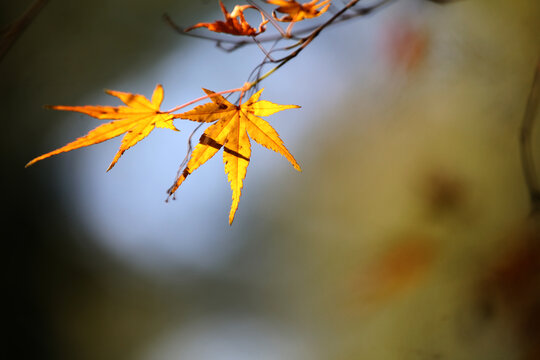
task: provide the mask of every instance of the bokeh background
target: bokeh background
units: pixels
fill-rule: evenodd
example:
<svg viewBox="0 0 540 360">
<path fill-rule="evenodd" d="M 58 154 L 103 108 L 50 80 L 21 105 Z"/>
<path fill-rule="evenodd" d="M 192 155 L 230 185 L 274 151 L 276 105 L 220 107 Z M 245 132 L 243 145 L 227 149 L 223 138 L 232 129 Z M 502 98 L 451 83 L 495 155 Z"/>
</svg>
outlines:
<svg viewBox="0 0 540 360">
<path fill-rule="evenodd" d="M 0 62 L 3 225 L 6 345 L 3 358 L 193 360 L 283 359 L 540 359 L 540 234 L 537 217 L 532 216 L 519 156 L 518 135 L 540 50 L 540 3 L 535 0 L 464 0 L 442 5 L 422 0 L 397 0 L 371 15 L 327 29 L 302 54 L 265 81 L 263 97 L 277 103 L 302 105 L 302 109 L 285 111 L 268 118 L 304 170 L 298 174 L 282 157 L 255 144 L 240 206 L 232 228 L 226 223 L 231 195 L 219 154 L 181 185 L 176 200 L 165 204 L 166 193 L 185 155 L 188 137 L 196 124 L 176 121 L 181 134 L 160 129 L 126 153 L 111 172 L 105 171 L 119 144 L 119 139 L 54 157 L 25 170 L 28 160 L 67 143 L 100 123 L 93 118 L 43 109 L 44 104 L 119 104 L 102 89 L 136 92 L 149 96 L 157 82 L 165 86 L 164 110 L 202 95 L 201 86 L 216 91 L 240 86 L 264 55 L 254 45 L 228 54 L 206 41 L 179 36 L 161 18 L 165 12 L 182 26 L 221 18 L 216 1 L 51 0 Z M 5 27 L 21 16 L 33 1 L 1 1 L 0 24 Z M 540 136 L 537 125 L 533 137 L 534 154 L 540 159 Z"/>
</svg>

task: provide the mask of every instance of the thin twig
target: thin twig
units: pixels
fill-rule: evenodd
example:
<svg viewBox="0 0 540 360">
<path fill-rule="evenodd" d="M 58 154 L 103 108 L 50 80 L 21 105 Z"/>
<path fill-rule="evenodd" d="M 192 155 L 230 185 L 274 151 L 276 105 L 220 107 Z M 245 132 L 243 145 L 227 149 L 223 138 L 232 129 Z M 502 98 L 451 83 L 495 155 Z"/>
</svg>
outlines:
<svg viewBox="0 0 540 360">
<path fill-rule="evenodd" d="M 205 123 L 204 121 L 198 124 L 192 132 L 188 138 L 187 152 L 177 171 L 176 177 L 174 181 L 173 185 L 171 185 L 167 191 L 168 196 L 164 202 L 168 202 L 172 196 L 172 200 L 176 200 L 176 194 L 173 190 L 177 181 L 180 177 L 183 170 L 187 165 L 189 161 L 194 148 L 192 141 L 193 137 L 196 133 Z M 226 100 L 235 92 L 231 91 L 222 92 L 216 93 L 211 94 L 205 97 L 202 97 L 191 103 L 222 94 L 228 94 L 224 97 Z M 250 89 L 243 87 L 239 89 L 242 94 Z M 185 103 L 183 106 L 187 106 Z"/>
<path fill-rule="evenodd" d="M 277 60 L 279 63 L 265 74 L 252 83 L 252 86 L 256 85 L 276 71 L 298 55 L 327 27 L 339 18 L 348 10 L 355 6 L 360 0 L 352 0 L 344 6 L 341 10 L 337 12 L 328 20 L 319 26 L 307 36 L 302 39 L 300 47 L 288 55 L 282 58 Z M 379 8 L 389 3 L 398 0 L 381 0 L 380 2 L 372 6 L 356 10 L 355 12 L 356 16 L 361 16 L 366 15 Z"/>
<path fill-rule="evenodd" d="M 254 44 L 252 41 L 242 40 L 217 38 L 212 36 L 202 35 L 194 33 L 185 32 L 183 28 L 172 21 L 172 19 L 165 13 L 162 18 L 178 33 L 182 35 L 198 38 L 215 42 L 219 48 L 227 52 L 231 52 L 244 46 Z M 321 25 L 310 26 L 296 31 L 288 37 L 282 34 L 283 30 L 276 25 L 279 30 L 280 28 L 280 33 L 275 35 L 258 35 L 256 40 L 260 43 L 263 43 L 286 39 L 289 40 L 296 40 L 301 39 L 301 36 L 305 34 L 309 34 L 318 29 Z M 354 13 L 344 15 L 332 21 L 333 24 L 337 24 L 354 18 L 367 15 L 390 2 L 398 0 L 383 0 L 376 4 L 355 10 Z M 221 45 L 221 43 L 233 44 L 232 48 L 226 48 Z M 254 3 L 249 0 L 250 5 Z M 361 0 L 357 0 L 353 6 L 359 1 Z M 342 15 L 342 10 L 338 12 Z M 274 19 L 269 18 L 271 22 Z M 297 42 L 294 46 L 293 47 L 297 46 Z"/>
<path fill-rule="evenodd" d="M 260 50 L 264 53 L 265 57 L 265 59 L 269 59 L 270 61 L 275 62 L 276 60 L 275 61 L 271 55 L 271 52 L 268 52 L 260 42 L 254 37 L 253 38 L 254 42 L 256 43 Z"/>
<path fill-rule="evenodd" d="M 199 123 L 194 130 L 193 130 L 188 139 L 188 143 L 186 155 L 178 169 L 177 174 L 175 180 L 179 178 L 183 169 L 187 164 L 193 150 L 192 139 L 195 134 L 200 128 L 204 123 Z M 171 194 L 171 190 L 174 186 L 174 183 L 167 191 L 168 196 L 164 202 L 168 202 L 172 195 L 172 200 L 176 200 L 176 193 Z"/>
<path fill-rule="evenodd" d="M 531 207 L 531 214 L 540 211 L 540 186 L 537 175 L 532 146 L 532 138 L 534 122 L 536 118 L 540 101 L 540 59 L 536 66 L 536 70 L 527 103 L 520 132 L 520 150 L 525 182 L 530 195 Z"/>
<path fill-rule="evenodd" d="M 221 95 L 230 93 L 239 92 L 239 91 L 244 92 L 246 91 L 246 86 L 238 88 L 232 89 L 216 92 L 197 98 L 167 111 L 166 112 L 166 113 L 170 113 L 175 112 L 183 108 L 193 104 L 200 101 L 213 97 Z"/>
<path fill-rule="evenodd" d="M 247 0 L 248 3 L 254 7 L 263 14 L 280 34 L 280 37 L 284 38 L 288 37 L 284 31 L 274 18 L 263 9 L 259 6 L 255 2 L 251 0 Z"/>
</svg>

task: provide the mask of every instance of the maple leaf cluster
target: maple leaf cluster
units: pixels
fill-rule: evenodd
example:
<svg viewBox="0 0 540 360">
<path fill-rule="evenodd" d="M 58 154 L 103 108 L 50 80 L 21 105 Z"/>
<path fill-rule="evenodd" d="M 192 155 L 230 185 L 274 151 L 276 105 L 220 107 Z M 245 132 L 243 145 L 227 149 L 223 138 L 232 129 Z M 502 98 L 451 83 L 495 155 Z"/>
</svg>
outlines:
<svg viewBox="0 0 540 360">
<path fill-rule="evenodd" d="M 287 109 L 298 108 L 298 105 L 282 105 L 259 99 L 263 90 L 256 91 L 259 83 L 296 56 L 326 27 L 336 20 L 342 20 L 368 13 L 386 4 L 388 0 L 382 0 L 351 15 L 342 15 L 361 0 L 351 0 L 340 9 L 334 12 L 328 21 L 312 28 L 311 33 L 302 37 L 292 36 L 292 27 L 297 22 L 318 17 L 327 12 L 331 5 L 331 0 L 314 0 L 302 3 L 292 0 L 262 0 L 267 4 L 274 6 L 271 18 L 254 0 L 245 5 L 237 5 L 229 13 L 223 3 L 218 0 L 224 19 L 210 23 L 202 22 L 182 30 L 170 22 L 173 27 L 184 34 L 198 28 L 205 28 L 211 31 L 230 35 L 251 37 L 250 41 L 230 41 L 234 46 L 225 50 L 230 51 L 248 43 L 257 44 L 266 56 L 263 62 L 253 70 L 250 80 L 239 88 L 215 92 L 203 88 L 206 95 L 166 111 L 160 109 L 164 95 L 163 86 L 157 85 L 150 100 L 143 95 L 109 90 L 107 93 L 120 99 L 125 104 L 118 106 L 48 106 L 55 110 L 80 112 L 101 120 L 113 120 L 95 128 L 83 136 L 57 149 L 37 157 L 28 162 L 28 166 L 51 156 L 99 143 L 123 135 L 120 147 L 106 171 L 112 169 L 124 152 L 149 135 L 156 127 L 179 131 L 172 123 L 179 118 L 209 125 L 203 133 L 193 151 L 189 151 L 173 185 L 167 191 L 172 197 L 187 177 L 222 149 L 226 174 L 232 190 L 232 201 L 229 217 L 229 225 L 233 222 L 239 203 L 244 181 L 251 156 L 251 139 L 265 147 L 284 156 L 296 170 L 301 171 L 300 167 L 272 126 L 262 118 Z M 259 11 L 262 20 L 258 26 L 250 25 L 243 14 L 248 10 Z M 280 32 L 279 36 L 257 40 L 257 36 L 265 31 L 269 22 Z M 292 39 L 297 42 L 287 47 L 274 49 L 279 38 Z M 288 55 L 275 59 L 270 55 L 275 51 L 291 51 Z M 236 93 L 240 95 L 235 103 L 230 102 L 222 95 Z M 181 109 L 207 99 L 211 100 L 181 113 L 176 113 Z M 262 66 L 273 62 L 275 67 L 261 76 Z M 261 44 L 267 40 L 275 43 L 268 52 Z M 222 40 L 206 36 L 194 35 L 215 42 L 219 46 Z M 285 32 L 278 22 L 290 23 Z M 241 102 L 245 94 L 254 92 L 247 101 Z M 283 14 L 280 18 L 277 13 Z"/>
<path fill-rule="evenodd" d="M 243 95 L 265 77 L 260 77 L 254 82 L 249 82 L 240 88 L 218 92 L 203 89 L 207 95 L 167 111 L 162 111 L 160 107 L 164 96 L 164 91 L 162 85 L 157 85 L 150 100 L 143 95 L 109 90 L 107 93 L 120 99 L 126 106 L 48 106 L 55 110 L 80 112 L 101 120 L 113 120 L 99 126 L 85 135 L 57 149 L 37 157 L 27 163 L 27 167 L 48 157 L 95 144 L 123 135 L 120 147 L 107 170 L 112 169 L 124 152 L 146 137 L 157 127 L 178 131 L 172 122 L 176 119 L 182 119 L 205 123 L 212 123 L 204 132 L 193 150 L 185 167 L 168 191 L 169 196 L 173 195 L 186 178 L 223 148 L 223 159 L 228 180 L 232 190 L 232 203 L 229 215 L 229 223 L 232 224 L 238 207 L 251 153 L 250 138 L 261 145 L 282 155 L 291 163 L 296 170 L 301 171 L 300 166 L 284 145 L 278 134 L 269 123 L 261 118 L 283 110 L 300 107 L 296 105 L 281 105 L 260 99 L 262 89 L 254 93 L 246 102 L 242 103 Z M 185 32 L 204 27 L 211 31 L 233 35 L 255 37 L 265 31 L 268 21 L 262 9 L 252 3 L 248 5 L 238 5 L 229 13 L 223 3 L 219 0 L 219 4 L 225 20 L 211 23 L 198 23 L 184 30 Z M 293 0 L 264 0 L 268 4 L 277 6 L 272 13 L 273 20 L 290 23 L 285 37 L 290 37 L 290 31 L 293 23 L 307 19 L 317 17 L 327 11 L 330 5 L 330 0 L 315 0 L 301 4 Z M 252 26 L 245 20 L 244 11 L 249 9 L 257 11 L 261 14 L 261 21 L 257 28 Z M 235 92 L 241 92 L 237 105 L 230 102 L 221 95 Z M 174 113 L 187 106 L 205 99 L 212 100 L 180 114 Z M 284 14 L 280 19 L 276 12 Z"/>
<path fill-rule="evenodd" d="M 262 88 L 248 99 L 244 104 L 234 105 L 218 93 L 204 89 L 211 102 L 196 107 L 190 111 L 174 115 L 170 111 L 164 112 L 159 109 L 164 95 L 163 86 L 157 85 L 150 101 L 142 95 L 108 90 L 108 94 L 118 97 L 126 106 L 51 106 L 52 109 L 84 113 L 98 119 L 108 119 L 113 121 L 99 126 L 87 134 L 60 148 L 40 156 L 28 162 L 27 167 L 39 161 L 54 155 L 99 143 L 124 134 L 120 147 L 107 170 L 112 168 L 125 151 L 150 134 L 153 129 L 157 127 L 178 131 L 172 122 L 177 118 L 206 123 L 214 123 L 205 130 L 191 155 L 189 162 L 175 183 L 168 191 L 169 195 L 174 194 L 186 177 L 216 154 L 223 147 L 223 157 L 226 173 L 232 189 L 232 202 L 228 224 L 232 224 L 238 206 L 251 153 L 251 147 L 249 137 L 265 147 L 281 154 L 287 158 L 297 170 L 301 170 L 299 165 L 284 145 L 278 134 L 269 123 L 259 116 L 268 116 L 285 109 L 298 108 L 298 105 L 281 105 L 260 99 Z"/>
<path fill-rule="evenodd" d="M 228 41 L 235 46 L 223 50 L 231 51 L 247 43 L 257 44 L 265 55 L 264 61 L 252 71 L 249 81 L 239 88 L 215 92 L 203 89 L 206 95 L 166 111 L 160 109 L 164 94 L 163 86 L 157 84 L 150 101 L 144 95 L 108 90 L 107 93 L 120 99 L 125 104 L 120 106 L 49 106 L 55 110 L 80 112 L 101 120 L 107 119 L 112 121 L 99 126 L 85 135 L 57 149 L 37 157 L 29 162 L 26 167 L 54 155 L 99 143 L 123 135 L 120 147 L 107 170 L 113 168 L 124 152 L 146 137 L 157 127 L 178 131 L 173 122 L 177 119 L 181 119 L 210 124 L 201 136 L 198 143 L 186 158 L 185 165 L 168 191 L 169 196 L 173 195 L 186 178 L 223 148 L 223 159 L 228 180 L 232 190 L 232 203 L 229 215 L 229 224 L 233 222 L 238 207 L 245 178 L 251 155 L 250 138 L 263 146 L 284 156 L 296 170 L 301 171 L 300 167 L 270 124 L 261 118 L 283 110 L 300 107 L 296 105 L 281 105 L 260 99 L 262 89 L 256 92 L 242 104 L 243 97 L 267 77 L 299 54 L 328 26 L 337 20 L 341 21 L 366 14 L 385 5 L 389 0 L 382 0 L 349 14 L 343 15 L 361 0 L 351 0 L 340 9 L 335 10 L 330 19 L 312 29 L 310 33 L 302 37 L 291 35 L 293 25 L 297 22 L 318 17 L 327 12 L 331 5 L 331 0 L 314 0 L 302 3 L 292 0 L 263 0 L 274 7 L 271 18 L 254 0 L 246 5 L 236 5 L 230 13 L 220 0 L 219 4 L 225 21 L 218 20 L 211 23 L 198 23 L 183 30 L 170 22 L 173 27 L 184 34 L 198 28 L 206 28 L 211 31 L 230 35 L 251 37 L 250 41 Z M 259 11 L 261 18 L 260 24 L 256 27 L 250 25 L 243 14 L 247 10 Z M 260 39 L 255 38 L 265 31 L 269 22 L 280 32 L 279 36 Z M 274 47 L 281 38 L 297 41 L 290 46 L 279 48 Z M 211 101 L 185 112 L 175 113 L 181 109 L 206 99 Z M 223 95 L 239 92 L 237 103 L 230 103 Z M 274 60 L 271 54 L 275 51 L 290 51 L 287 55 Z M 274 63 L 275 67 L 261 76 L 262 68 L 269 63 Z M 215 42 L 219 46 L 222 40 L 206 36 L 194 35 Z M 268 52 L 261 44 L 266 41 L 275 42 Z M 290 23 L 285 32 L 278 22 Z M 277 13 L 284 14 L 280 18 Z"/>
<path fill-rule="evenodd" d="M 212 23 L 199 23 L 184 30 L 187 32 L 197 28 L 205 27 L 210 31 L 230 34 L 240 36 L 255 36 L 265 31 L 268 20 L 260 9 L 252 5 L 236 5 L 231 13 L 228 12 L 221 0 L 219 2 L 225 21 L 216 21 Z M 301 4 L 294 0 L 265 0 L 266 3 L 278 6 L 272 13 L 273 18 L 278 21 L 292 23 L 288 30 L 289 35 L 293 23 L 307 19 L 317 17 L 327 11 L 331 3 L 331 0 L 314 0 L 307 3 Z M 246 21 L 243 12 L 247 9 L 254 9 L 260 12 L 262 19 L 257 30 Z M 286 15 L 280 18 L 276 17 L 276 11 Z"/>
</svg>

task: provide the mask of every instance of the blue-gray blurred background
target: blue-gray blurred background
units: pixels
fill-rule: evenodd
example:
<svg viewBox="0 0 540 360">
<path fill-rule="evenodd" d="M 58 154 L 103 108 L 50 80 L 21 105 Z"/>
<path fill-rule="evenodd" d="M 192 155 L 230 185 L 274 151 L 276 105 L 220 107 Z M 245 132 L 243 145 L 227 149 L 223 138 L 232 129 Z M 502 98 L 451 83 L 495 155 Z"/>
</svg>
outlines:
<svg viewBox="0 0 540 360">
<path fill-rule="evenodd" d="M 299 174 L 282 157 L 255 144 L 241 202 L 232 228 L 227 221 L 231 195 L 220 154 L 196 171 L 179 189 L 176 201 L 164 201 L 186 152 L 188 138 L 196 124 L 176 121 L 181 134 L 159 128 L 123 156 L 112 172 L 104 172 L 120 144 L 118 139 L 50 158 L 25 170 L 24 165 L 34 157 L 65 144 L 100 124 L 91 117 L 43 109 L 46 104 L 82 105 L 87 104 L 119 105 L 103 88 L 150 95 L 157 82 L 165 86 L 164 110 L 202 95 L 201 87 L 217 91 L 241 86 L 264 55 L 255 45 L 227 54 L 206 41 L 177 35 L 161 18 L 164 13 L 183 26 L 221 18 L 217 1 L 50 0 L 0 62 L 3 236 L 6 344 L 3 358 L 78 359 L 203 360 L 284 359 L 540 359 L 540 233 L 537 219 L 529 215 L 530 206 L 519 156 L 518 135 L 540 50 L 540 3 L 536 0 L 462 0 L 443 5 L 423 0 L 396 0 L 372 14 L 327 29 L 299 56 L 262 83 L 264 100 L 303 106 L 268 117 L 304 170 Z M 7 28 L 31 6 L 32 0 L 0 2 L 0 26 Z M 538 125 L 533 135 L 533 153 L 540 157 Z M 249 20 L 260 19 L 248 9 Z M 225 1 L 230 11 L 235 2 Z"/>
</svg>

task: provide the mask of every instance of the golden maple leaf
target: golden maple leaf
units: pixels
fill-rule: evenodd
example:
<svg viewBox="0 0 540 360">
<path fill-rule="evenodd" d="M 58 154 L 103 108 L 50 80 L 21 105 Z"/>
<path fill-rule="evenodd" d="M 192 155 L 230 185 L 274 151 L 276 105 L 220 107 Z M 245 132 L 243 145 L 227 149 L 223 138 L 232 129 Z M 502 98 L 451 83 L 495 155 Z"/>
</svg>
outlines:
<svg viewBox="0 0 540 360">
<path fill-rule="evenodd" d="M 243 11 L 249 8 L 257 9 L 251 5 L 236 5 L 231 13 L 228 12 L 221 0 L 220 1 L 220 6 L 226 21 L 216 21 L 213 23 L 199 23 L 184 30 L 187 32 L 196 28 L 205 27 L 214 32 L 219 32 L 242 36 L 255 36 L 265 31 L 265 26 L 268 22 L 261 12 L 262 21 L 257 30 L 251 26 L 245 19 Z"/>
<path fill-rule="evenodd" d="M 265 147 L 281 154 L 299 171 L 301 170 L 297 162 L 284 145 L 277 132 L 264 120 L 258 116 L 268 116 L 285 109 L 300 108 L 296 105 L 281 105 L 259 99 L 263 88 L 256 93 L 245 103 L 237 106 L 227 101 L 224 97 L 209 90 L 203 89 L 211 98 L 212 102 L 197 106 L 192 110 L 176 116 L 180 118 L 200 122 L 212 122 L 219 120 L 208 128 L 202 135 L 181 175 L 169 190 L 170 196 L 174 193 L 186 178 L 190 174 L 211 158 L 223 147 L 224 149 L 223 157 L 225 168 L 232 191 L 232 203 L 229 218 L 229 224 L 232 224 L 239 202 L 246 172 L 250 160 L 251 148 L 249 137 Z"/>
<path fill-rule="evenodd" d="M 327 11 L 330 5 L 331 1 L 329 0 L 322 1 L 316 0 L 301 4 L 294 0 L 266 0 L 267 3 L 279 6 L 278 8 L 273 11 L 273 17 L 277 20 L 283 22 L 297 22 L 305 19 L 317 17 L 321 15 Z M 275 15 L 276 11 L 284 14 L 288 14 L 280 18 Z M 322 7 L 322 9 L 318 9 Z"/>
<path fill-rule="evenodd" d="M 112 119 L 113 121 L 99 126 L 84 136 L 60 148 L 40 156 L 27 163 L 27 167 L 41 160 L 57 154 L 103 142 L 126 133 L 122 140 L 120 148 L 107 170 L 111 169 L 125 151 L 147 136 L 155 127 L 166 128 L 179 131 L 172 125 L 175 115 L 159 111 L 164 95 L 163 87 L 158 84 L 153 93 L 151 101 L 142 95 L 109 90 L 105 91 L 110 95 L 118 97 L 126 106 L 51 106 L 52 109 L 59 110 L 80 112 L 98 119 Z"/>
</svg>

